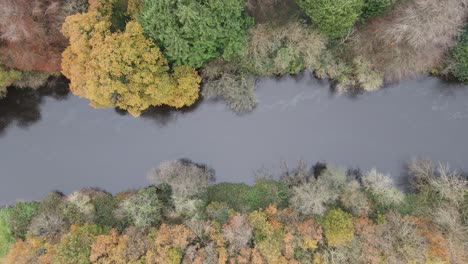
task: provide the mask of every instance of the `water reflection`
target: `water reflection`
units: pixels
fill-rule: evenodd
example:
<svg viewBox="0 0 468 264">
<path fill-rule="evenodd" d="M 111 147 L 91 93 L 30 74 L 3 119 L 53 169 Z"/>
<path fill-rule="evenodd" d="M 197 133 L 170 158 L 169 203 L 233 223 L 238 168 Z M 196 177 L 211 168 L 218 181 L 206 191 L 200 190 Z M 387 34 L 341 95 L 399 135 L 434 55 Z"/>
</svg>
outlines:
<svg viewBox="0 0 468 264">
<path fill-rule="evenodd" d="M 151 107 L 144 111 L 141 116 L 142 118 L 150 120 L 160 127 L 163 127 L 174 121 L 179 117 L 195 111 L 199 107 L 203 100 L 201 97 L 195 103 L 190 106 L 179 109 L 167 106 Z"/>
<path fill-rule="evenodd" d="M 61 100 L 66 99 L 69 93 L 68 82 L 65 78 L 61 77 L 56 78 L 51 78 L 47 85 L 36 90 L 28 89 L 18 89 L 14 87 L 9 87 L 7 97 L 0 100 L 0 136 L 5 135 L 5 132 L 8 127 L 15 124 L 21 128 L 26 128 L 37 122 L 41 119 L 40 105 L 44 102 L 44 96 L 49 96 L 57 100 Z"/>
</svg>

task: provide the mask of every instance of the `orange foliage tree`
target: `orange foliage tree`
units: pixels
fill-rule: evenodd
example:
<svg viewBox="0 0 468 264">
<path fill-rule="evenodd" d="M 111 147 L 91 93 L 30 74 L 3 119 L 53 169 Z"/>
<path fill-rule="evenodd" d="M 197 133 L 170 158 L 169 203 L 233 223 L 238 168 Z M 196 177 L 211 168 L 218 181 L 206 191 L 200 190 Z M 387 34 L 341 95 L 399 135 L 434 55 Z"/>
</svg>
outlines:
<svg viewBox="0 0 468 264">
<path fill-rule="evenodd" d="M 168 105 L 178 108 L 191 105 L 198 97 L 198 90 L 201 79 L 195 69 L 185 66 L 176 67 L 171 70 L 166 59 L 152 41 L 143 35 L 143 29 L 137 21 L 128 22 L 124 31 L 111 32 L 111 10 L 90 2 L 90 12 L 68 16 L 62 28 L 63 33 L 70 41 L 70 46 L 63 52 L 62 73 L 71 80 L 70 87 L 74 94 L 90 99 L 92 107 L 116 107 L 126 110 L 132 115 L 137 116 L 150 106 Z"/>
</svg>

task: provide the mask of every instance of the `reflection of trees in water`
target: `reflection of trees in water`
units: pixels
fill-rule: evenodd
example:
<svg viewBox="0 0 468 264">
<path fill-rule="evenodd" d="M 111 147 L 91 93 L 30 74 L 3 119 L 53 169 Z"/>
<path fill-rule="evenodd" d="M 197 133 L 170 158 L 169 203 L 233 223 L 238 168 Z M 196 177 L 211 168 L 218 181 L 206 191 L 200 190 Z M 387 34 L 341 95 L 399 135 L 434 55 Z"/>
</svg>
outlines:
<svg viewBox="0 0 468 264">
<path fill-rule="evenodd" d="M 148 108 L 147 110 L 143 111 L 140 117 L 146 119 L 151 120 L 159 126 L 163 127 L 176 120 L 177 117 L 184 114 L 192 112 L 202 103 L 202 99 L 198 99 L 193 105 L 179 109 L 163 105 L 164 106 L 152 107 Z M 121 115 L 127 115 L 128 113 L 124 110 L 115 108 L 115 112 Z"/>
<path fill-rule="evenodd" d="M 59 100 L 66 99 L 69 93 L 68 82 L 64 77 L 55 77 L 50 79 L 47 85 L 36 90 L 28 89 L 17 89 L 9 86 L 6 98 L 0 99 L 0 135 L 3 135 L 7 127 L 16 123 L 18 127 L 25 128 L 40 120 L 41 118 L 40 105 L 43 101 L 43 96 L 49 96 Z"/>
</svg>

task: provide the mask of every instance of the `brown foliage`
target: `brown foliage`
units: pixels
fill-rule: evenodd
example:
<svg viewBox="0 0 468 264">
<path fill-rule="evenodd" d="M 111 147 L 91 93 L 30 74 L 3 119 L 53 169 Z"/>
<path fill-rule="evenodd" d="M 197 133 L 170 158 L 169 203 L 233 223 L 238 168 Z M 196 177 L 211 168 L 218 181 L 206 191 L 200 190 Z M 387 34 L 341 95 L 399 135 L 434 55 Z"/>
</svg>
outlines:
<svg viewBox="0 0 468 264">
<path fill-rule="evenodd" d="M 96 241 L 93 243 L 91 251 L 90 260 L 93 263 L 98 263 L 102 264 L 111 263 L 118 264 L 133 263 L 139 261 L 146 253 L 149 247 L 149 242 L 144 231 L 135 227 L 131 227 L 125 230 L 125 233 L 119 236 L 116 230 L 114 230 L 109 234 L 98 236 Z"/>
<path fill-rule="evenodd" d="M 163 224 L 156 233 L 154 241 L 152 242 L 151 249 L 147 251 L 146 255 L 146 259 L 147 263 L 170 263 L 170 261 L 174 261 L 181 257 L 179 252 L 184 252 L 186 248 L 193 239 L 194 235 L 192 231 L 187 227 L 183 225 L 169 225 Z"/>
<path fill-rule="evenodd" d="M 246 5 L 248 14 L 253 17 L 256 23 L 260 23 L 271 22 L 275 20 L 285 20 L 290 17 L 294 15 L 299 13 L 300 9 L 299 8 L 294 0 L 248 0 Z"/>
<path fill-rule="evenodd" d="M 51 0 L 3 0 L 0 6 L 0 57 L 6 67 L 13 68 L 25 71 L 37 71 L 60 72 L 61 54 L 68 42 L 60 32 L 61 25 L 67 15 L 73 12 L 80 11 L 70 8 L 71 3 L 80 2 L 80 0 L 75 1 Z"/>
<path fill-rule="evenodd" d="M 93 263 L 111 263 L 112 259 L 112 251 L 117 247 L 119 238 L 116 230 L 112 230 L 110 234 L 102 235 L 98 236 L 96 240 L 92 245 L 91 250 L 90 261 Z"/>
<path fill-rule="evenodd" d="M 359 29 L 353 37 L 352 44 L 357 53 L 373 63 L 374 68 L 383 73 L 387 81 L 401 80 L 415 74 L 427 71 L 439 64 L 445 52 L 454 45 L 454 41 L 464 23 L 467 16 L 467 0 L 445 0 L 442 5 L 440 0 L 414 0 L 410 1 L 404 1 L 393 9 L 388 15 L 372 19 Z"/>
<path fill-rule="evenodd" d="M 381 260 L 380 252 L 377 243 L 378 242 L 377 227 L 370 219 L 362 217 L 363 218 L 358 218 L 354 220 L 355 233 L 360 238 L 362 250 L 361 259 L 362 263 L 379 263 Z"/>
<path fill-rule="evenodd" d="M 247 247 L 252 237 L 252 228 L 249 224 L 248 221 L 244 215 L 237 214 L 232 216 L 228 222 L 224 225 L 223 230 L 224 236 L 229 244 L 229 250 L 231 255 L 234 255 L 242 249 Z"/>
<path fill-rule="evenodd" d="M 437 228 L 434 224 L 430 222 L 425 219 L 418 217 L 413 217 L 412 222 L 416 224 L 427 241 L 428 243 L 428 251 L 429 257 L 444 261 L 445 262 L 449 262 L 449 250 L 447 247 L 448 242 L 444 237 L 441 231 L 437 229 Z"/>
</svg>

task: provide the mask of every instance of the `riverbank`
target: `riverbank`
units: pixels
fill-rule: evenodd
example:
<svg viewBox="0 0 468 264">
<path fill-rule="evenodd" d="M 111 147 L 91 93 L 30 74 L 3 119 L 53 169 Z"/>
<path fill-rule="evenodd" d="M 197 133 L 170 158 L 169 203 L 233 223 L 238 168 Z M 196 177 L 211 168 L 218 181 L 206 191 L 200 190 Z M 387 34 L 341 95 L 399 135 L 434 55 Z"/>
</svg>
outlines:
<svg viewBox="0 0 468 264">
<path fill-rule="evenodd" d="M 345 170 L 321 164 L 311 167 L 301 161 L 296 167 L 284 170 L 278 182 L 260 174 L 253 185 L 225 183 L 214 184 L 216 174 L 210 167 L 185 161 L 170 161 L 161 164 L 149 174 L 153 186 L 121 192 L 113 195 L 99 189 L 85 189 L 66 195 L 53 191 L 39 203 L 18 203 L 13 207 L 0 209 L 0 254 L 9 251 L 4 260 L 8 263 L 96 263 L 118 262 L 127 263 L 200 263 L 204 261 L 248 263 L 345 263 L 390 263 L 435 262 L 464 263 L 466 259 L 466 193 L 468 189 L 466 175 L 428 161 L 413 161 L 408 166 L 407 174 L 410 178 L 412 193 L 403 193 L 396 188 L 389 177 L 375 170 L 362 172 Z"/>
</svg>

